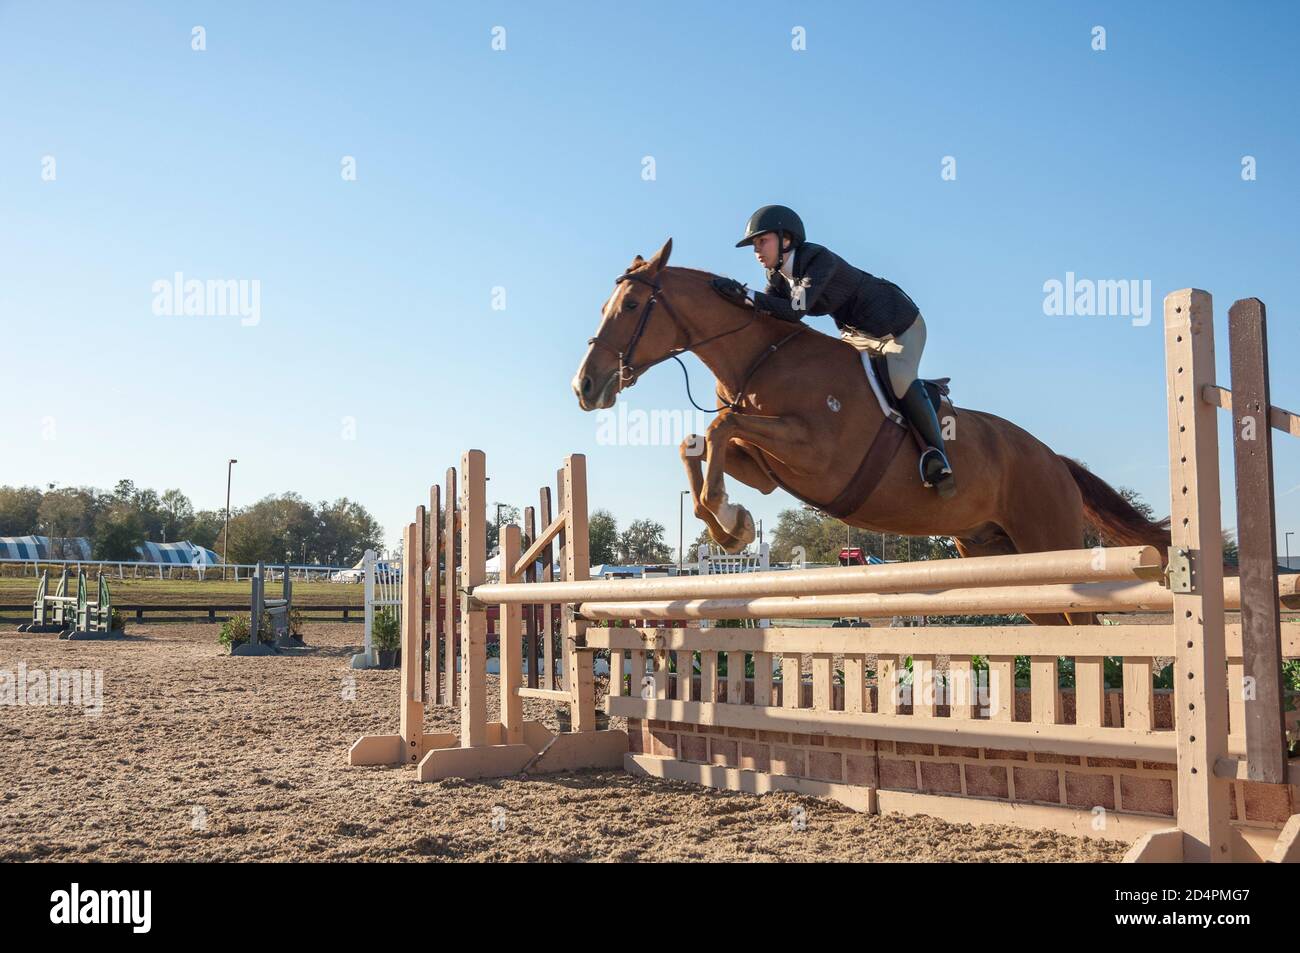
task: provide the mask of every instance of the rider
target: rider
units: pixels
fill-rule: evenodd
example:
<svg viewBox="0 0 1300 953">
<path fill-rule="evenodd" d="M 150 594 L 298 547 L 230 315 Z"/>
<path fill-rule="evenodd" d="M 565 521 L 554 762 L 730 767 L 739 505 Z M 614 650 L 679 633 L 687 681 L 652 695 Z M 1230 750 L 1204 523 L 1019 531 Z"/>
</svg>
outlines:
<svg viewBox="0 0 1300 953">
<path fill-rule="evenodd" d="M 844 340 L 863 352 L 864 367 L 871 352 L 884 353 L 891 385 L 904 413 L 928 446 L 919 460 L 923 485 L 937 487 L 942 496 L 950 496 L 955 487 L 936 412 L 917 373 L 926 338 L 925 322 L 911 298 L 895 284 L 857 269 L 823 246 L 806 241 L 804 227 L 798 215 L 787 206 L 769 205 L 754 211 L 736 248 L 752 245 L 767 274 L 766 292 L 756 292 L 731 278 L 717 277 L 712 280 L 713 288 L 726 299 L 789 322 L 800 322 L 805 314 L 832 316 Z"/>
</svg>

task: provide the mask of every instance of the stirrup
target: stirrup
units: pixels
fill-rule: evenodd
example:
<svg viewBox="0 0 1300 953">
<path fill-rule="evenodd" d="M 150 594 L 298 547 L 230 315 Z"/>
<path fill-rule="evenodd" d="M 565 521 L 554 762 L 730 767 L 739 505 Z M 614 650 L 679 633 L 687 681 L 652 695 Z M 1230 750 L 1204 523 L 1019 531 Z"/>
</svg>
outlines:
<svg viewBox="0 0 1300 953">
<path fill-rule="evenodd" d="M 936 484 L 944 482 L 944 478 L 952 476 L 952 470 L 946 456 L 943 451 L 935 447 L 929 447 L 921 454 L 918 464 L 922 485 L 927 488 L 933 488 Z M 930 458 L 932 454 L 937 454 L 942 466 L 937 475 L 937 480 L 933 483 L 926 477 L 926 463 Z"/>
</svg>

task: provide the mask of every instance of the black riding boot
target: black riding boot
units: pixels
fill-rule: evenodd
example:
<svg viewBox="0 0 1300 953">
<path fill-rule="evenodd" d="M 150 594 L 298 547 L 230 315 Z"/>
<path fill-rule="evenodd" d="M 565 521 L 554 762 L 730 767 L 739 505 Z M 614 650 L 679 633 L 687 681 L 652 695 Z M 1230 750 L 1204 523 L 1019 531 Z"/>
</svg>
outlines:
<svg viewBox="0 0 1300 953">
<path fill-rule="evenodd" d="M 915 380 L 900 401 L 903 412 L 922 437 L 927 446 L 921 457 L 920 468 L 923 484 L 927 487 L 935 487 L 942 498 L 951 498 L 955 493 L 955 482 L 945 450 L 939 420 L 922 381 Z"/>
</svg>

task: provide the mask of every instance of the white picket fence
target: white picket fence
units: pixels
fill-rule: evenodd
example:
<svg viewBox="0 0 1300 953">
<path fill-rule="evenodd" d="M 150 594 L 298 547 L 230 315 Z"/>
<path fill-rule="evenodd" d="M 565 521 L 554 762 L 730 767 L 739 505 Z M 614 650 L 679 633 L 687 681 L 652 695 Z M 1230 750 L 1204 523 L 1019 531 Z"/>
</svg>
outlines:
<svg viewBox="0 0 1300 953">
<path fill-rule="evenodd" d="M 373 625 L 376 612 L 391 608 L 395 612 L 401 612 L 401 575 L 398 560 L 379 560 L 373 550 L 367 550 L 363 557 L 364 585 L 364 651 L 352 657 L 352 668 L 359 669 L 374 667 L 377 663 L 373 645 Z M 698 569 L 700 575 L 756 572 L 769 569 L 769 545 L 765 543 L 755 552 L 729 555 L 707 545 L 700 545 L 697 551 Z M 757 627 L 770 627 L 770 619 L 760 619 L 753 624 Z M 712 624 L 707 620 L 699 620 L 700 628 L 707 628 Z M 597 674 L 607 674 L 601 668 L 604 662 L 597 662 Z M 490 660 L 489 671 L 496 672 L 491 666 L 496 660 Z"/>
<path fill-rule="evenodd" d="M 769 544 L 763 542 L 756 552 L 745 552 L 735 555 L 729 555 L 712 546 L 705 544 L 700 545 L 697 550 L 698 570 L 700 575 L 747 573 L 769 570 Z M 771 626 L 769 618 L 755 621 L 754 627 L 766 628 Z M 712 623 L 708 620 L 699 620 L 698 624 L 700 628 L 708 628 Z"/>
<path fill-rule="evenodd" d="M 362 653 L 352 657 L 352 668 L 370 668 L 377 664 L 373 643 L 373 628 L 376 612 L 387 610 L 400 614 L 401 608 L 401 581 L 400 566 L 396 560 L 379 560 L 373 550 L 367 550 L 364 554 L 362 564 L 364 575 L 364 647 Z"/>
</svg>

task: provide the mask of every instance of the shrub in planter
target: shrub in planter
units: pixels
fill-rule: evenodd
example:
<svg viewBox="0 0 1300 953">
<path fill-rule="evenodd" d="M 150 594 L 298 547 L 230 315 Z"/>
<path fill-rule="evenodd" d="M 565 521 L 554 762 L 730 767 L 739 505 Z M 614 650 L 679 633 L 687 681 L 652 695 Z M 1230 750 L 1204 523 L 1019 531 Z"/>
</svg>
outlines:
<svg viewBox="0 0 1300 953">
<path fill-rule="evenodd" d="M 229 649 L 249 641 L 251 629 L 251 617 L 247 614 L 233 616 L 222 623 L 218 642 Z"/>
<path fill-rule="evenodd" d="M 400 643 L 400 626 L 396 613 L 381 612 L 375 617 L 372 629 L 372 642 L 378 656 L 378 668 L 389 669 L 396 666 Z"/>
</svg>

